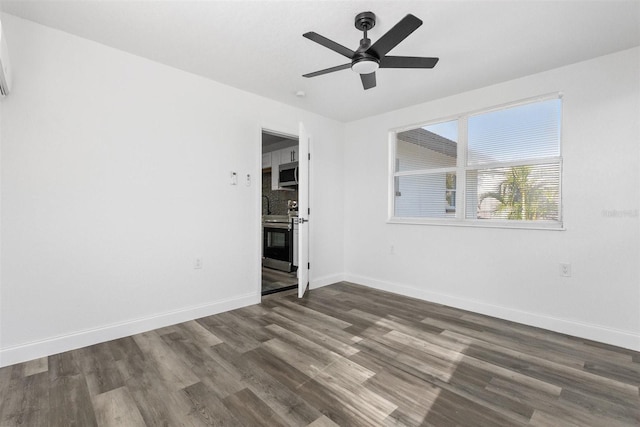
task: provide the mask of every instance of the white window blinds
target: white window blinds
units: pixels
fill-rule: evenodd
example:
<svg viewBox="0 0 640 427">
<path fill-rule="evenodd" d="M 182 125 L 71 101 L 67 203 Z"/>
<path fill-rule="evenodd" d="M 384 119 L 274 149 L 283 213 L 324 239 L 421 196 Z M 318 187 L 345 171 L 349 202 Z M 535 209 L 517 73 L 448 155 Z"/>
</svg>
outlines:
<svg viewBox="0 0 640 427">
<path fill-rule="evenodd" d="M 500 223 L 549 224 L 553 227 L 561 225 L 560 191 L 561 179 L 561 152 L 560 148 L 562 103 L 558 96 L 461 116 L 457 119 L 414 128 L 397 133 L 395 143 L 395 169 L 393 173 L 393 203 L 392 218 L 444 219 L 481 224 Z"/>
</svg>

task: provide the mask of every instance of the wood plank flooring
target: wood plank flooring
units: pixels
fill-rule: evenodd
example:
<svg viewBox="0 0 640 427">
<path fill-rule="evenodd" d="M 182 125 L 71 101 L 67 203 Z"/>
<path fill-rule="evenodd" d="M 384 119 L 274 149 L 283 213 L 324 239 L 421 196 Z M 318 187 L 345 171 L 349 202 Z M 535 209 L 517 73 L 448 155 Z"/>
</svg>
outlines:
<svg viewBox="0 0 640 427">
<path fill-rule="evenodd" d="M 262 293 L 265 295 L 274 291 L 280 289 L 294 285 L 297 285 L 298 281 L 296 272 L 291 272 L 289 273 L 265 267 L 262 267 Z"/>
<path fill-rule="evenodd" d="M 257 305 L 0 369 L 0 426 L 396 426 L 640 426 L 640 353 L 630 351 L 350 284 L 340 283 L 311 291 L 300 301 L 293 292 L 271 295 Z"/>
</svg>

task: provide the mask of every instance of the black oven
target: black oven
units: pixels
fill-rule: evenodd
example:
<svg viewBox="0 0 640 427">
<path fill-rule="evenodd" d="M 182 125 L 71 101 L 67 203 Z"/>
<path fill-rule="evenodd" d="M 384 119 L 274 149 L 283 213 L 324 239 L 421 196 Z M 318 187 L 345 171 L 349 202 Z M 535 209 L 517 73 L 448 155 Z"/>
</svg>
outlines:
<svg viewBox="0 0 640 427">
<path fill-rule="evenodd" d="M 292 272 L 293 254 L 293 231 L 290 222 L 286 223 L 264 223 L 263 228 L 263 266 L 288 272 Z"/>
</svg>

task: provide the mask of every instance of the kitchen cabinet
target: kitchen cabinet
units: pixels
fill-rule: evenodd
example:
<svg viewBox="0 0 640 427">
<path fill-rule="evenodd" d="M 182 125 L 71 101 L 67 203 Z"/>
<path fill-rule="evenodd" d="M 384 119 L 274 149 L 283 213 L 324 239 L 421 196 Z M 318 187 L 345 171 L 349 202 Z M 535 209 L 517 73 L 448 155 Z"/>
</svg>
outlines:
<svg viewBox="0 0 640 427">
<path fill-rule="evenodd" d="M 271 184 L 272 190 L 279 190 L 279 175 L 280 155 L 279 151 L 270 152 L 271 156 Z"/>
<path fill-rule="evenodd" d="M 263 153 L 262 156 L 262 169 L 269 168 L 271 167 L 272 161 L 272 153 L 270 152 L 266 153 Z"/>
<path fill-rule="evenodd" d="M 280 150 L 279 149 L 280 155 L 281 164 L 287 163 L 294 162 L 298 161 L 298 146 L 294 146 L 292 147 L 287 148 Z"/>
</svg>

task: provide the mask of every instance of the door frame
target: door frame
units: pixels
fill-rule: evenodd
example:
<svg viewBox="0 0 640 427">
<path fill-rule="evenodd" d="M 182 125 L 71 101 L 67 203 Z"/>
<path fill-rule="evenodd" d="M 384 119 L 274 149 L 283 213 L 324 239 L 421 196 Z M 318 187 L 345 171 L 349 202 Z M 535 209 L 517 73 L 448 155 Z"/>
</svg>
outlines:
<svg viewBox="0 0 640 427">
<path fill-rule="evenodd" d="M 311 187 L 310 183 L 311 171 L 310 167 L 311 165 L 311 136 L 305 126 L 303 121 L 299 121 L 299 143 L 298 147 L 299 157 L 299 181 L 307 186 L 300 186 L 306 191 L 298 191 L 298 200 L 299 218 L 305 220 L 301 225 L 299 222 L 298 245 L 298 298 L 304 297 L 305 293 L 309 288 L 311 280 L 310 262 L 310 215 Z M 302 275 L 300 272 L 300 265 L 302 268 Z"/>
<path fill-rule="evenodd" d="M 299 141 L 300 137 L 299 133 L 298 122 L 296 122 L 294 127 L 289 127 L 278 124 L 261 123 L 258 127 L 257 132 L 257 150 L 260 155 L 256 156 L 257 160 L 255 169 L 257 172 L 255 176 L 261 178 L 258 180 L 253 180 L 260 184 L 254 186 L 254 198 L 256 205 L 256 216 L 254 224 L 256 225 L 256 231 L 254 234 L 257 238 L 256 248 L 258 248 L 254 257 L 256 263 L 255 272 L 255 282 L 257 285 L 257 293 L 261 302 L 262 296 L 262 267 L 261 263 L 262 253 L 262 186 L 262 133 L 265 132 L 276 135 L 281 135 L 286 138 L 295 139 Z"/>
</svg>

